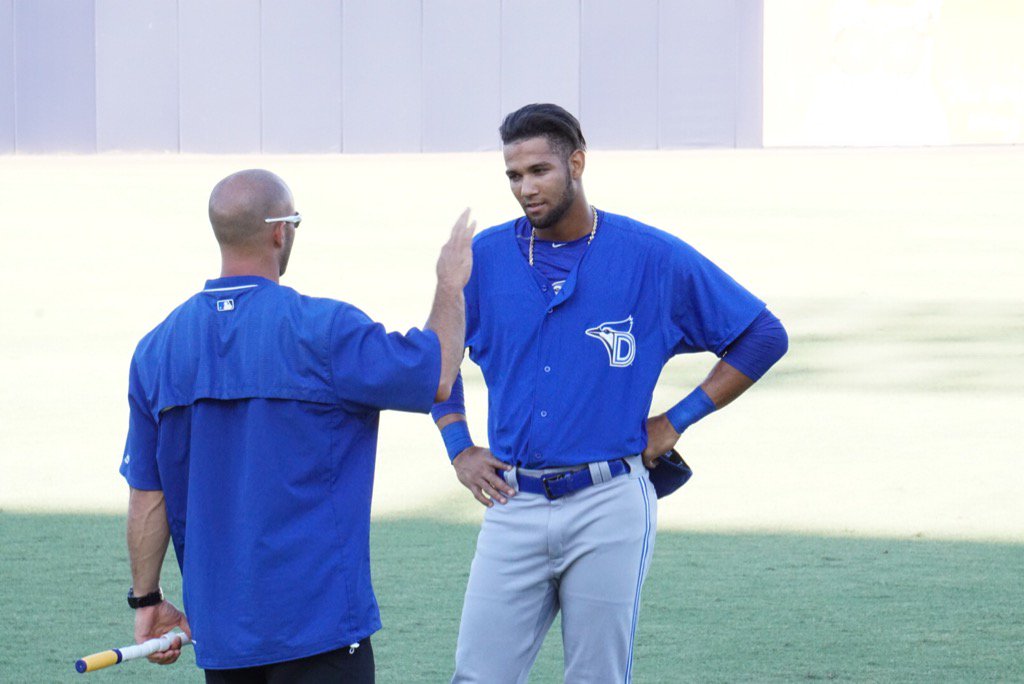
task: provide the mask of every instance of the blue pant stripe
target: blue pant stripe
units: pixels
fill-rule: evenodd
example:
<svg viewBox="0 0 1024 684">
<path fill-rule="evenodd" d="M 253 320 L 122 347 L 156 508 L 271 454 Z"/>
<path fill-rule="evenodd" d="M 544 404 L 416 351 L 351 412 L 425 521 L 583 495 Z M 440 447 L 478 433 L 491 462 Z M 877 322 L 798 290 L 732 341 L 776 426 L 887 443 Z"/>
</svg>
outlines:
<svg viewBox="0 0 1024 684">
<path fill-rule="evenodd" d="M 641 591 L 645 570 L 645 565 L 649 547 L 651 527 L 650 512 L 650 503 L 645 480 L 641 479 L 637 480 L 640 486 L 644 502 L 645 522 L 645 529 L 634 601 L 628 657 L 626 672 L 624 681 L 628 684 L 631 680 L 635 636 L 638 618 Z"/>
</svg>

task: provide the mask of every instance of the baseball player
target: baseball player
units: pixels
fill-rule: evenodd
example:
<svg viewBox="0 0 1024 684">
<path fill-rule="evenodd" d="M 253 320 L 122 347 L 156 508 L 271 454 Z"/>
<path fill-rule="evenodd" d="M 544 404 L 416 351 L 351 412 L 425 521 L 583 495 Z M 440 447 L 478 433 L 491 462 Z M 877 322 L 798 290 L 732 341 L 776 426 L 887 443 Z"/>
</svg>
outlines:
<svg viewBox="0 0 1024 684">
<path fill-rule="evenodd" d="M 354 306 L 340 301 L 305 296 L 281 284 L 301 219 L 285 181 L 267 171 L 255 169 L 237 172 L 219 182 L 210 196 L 209 217 L 222 257 L 221 275 L 183 303 L 140 342 L 132 358 L 129 387 L 129 430 L 120 470 L 130 486 L 127 536 L 133 583 L 127 600 L 135 612 L 135 637 L 140 643 L 179 625 L 193 637 L 197 662 L 208 682 L 374 682 L 374 661 L 370 637 L 382 626 L 370 576 L 369 543 L 371 497 L 380 410 L 428 411 L 434 402 L 448 397 L 464 352 L 464 288 L 470 273 L 472 225 L 464 212 L 438 259 L 434 305 L 424 328 L 391 334 Z M 165 599 L 159 587 L 161 566 L 170 538 L 181 570 L 186 617 Z M 179 642 L 149 659 L 167 665 L 181 655 Z"/>
<path fill-rule="evenodd" d="M 762 302 L 689 245 L 666 232 L 590 206 L 584 193 L 585 141 L 577 119 L 557 105 L 535 103 L 509 114 L 500 127 L 506 175 L 525 216 L 485 230 L 474 241 L 472 274 L 466 287 L 467 341 L 471 359 L 481 367 L 489 391 L 488 448 L 474 445 L 466 427 L 461 377 L 448 401 L 435 405 L 433 413 L 460 482 L 486 507 L 468 582 L 457 647 L 454 682 L 524 682 L 555 616 L 561 610 L 565 682 L 630 682 L 641 588 L 648 570 L 655 538 L 657 496 L 648 475 L 689 426 L 741 395 L 785 353 L 788 343 L 784 328 Z M 655 385 L 666 360 L 677 354 L 707 351 L 721 357 L 702 383 L 668 411 L 649 417 Z"/>
</svg>

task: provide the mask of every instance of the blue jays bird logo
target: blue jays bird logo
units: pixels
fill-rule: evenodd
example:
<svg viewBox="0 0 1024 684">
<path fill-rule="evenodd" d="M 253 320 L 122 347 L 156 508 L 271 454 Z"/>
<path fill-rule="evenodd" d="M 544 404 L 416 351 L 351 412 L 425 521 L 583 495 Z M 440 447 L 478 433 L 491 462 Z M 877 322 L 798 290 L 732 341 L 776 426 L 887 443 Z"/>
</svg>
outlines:
<svg viewBox="0 0 1024 684">
<path fill-rule="evenodd" d="M 609 362 L 612 367 L 628 367 L 633 363 L 636 353 L 636 342 L 632 333 L 633 319 L 631 315 L 627 318 L 619 321 L 607 322 L 586 330 L 586 335 L 595 338 L 602 342 L 609 356 Z"/>
</svg>

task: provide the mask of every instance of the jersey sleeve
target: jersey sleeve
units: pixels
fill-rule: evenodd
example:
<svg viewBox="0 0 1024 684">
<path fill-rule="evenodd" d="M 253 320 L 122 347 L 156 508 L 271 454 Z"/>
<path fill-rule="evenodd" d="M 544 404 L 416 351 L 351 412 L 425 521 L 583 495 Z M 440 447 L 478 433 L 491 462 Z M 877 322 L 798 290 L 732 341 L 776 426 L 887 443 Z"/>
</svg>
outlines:
<svg viewBox="0 0 1024 684">
<path fill-rule="evenodd" d="M 427 413 L 432 407 L 440 379 L 441 358 L 440 343 L 436 334 L 429 330 L 412 329 L 405 334 L 388 333 L 382 325 L 373 321 L 359 309 L 345 305 L 337 311 L 331 328 L 329 353 L 333 386 L 340 400 L 378 410 L 391 409 Z"/>
<path fill-rule="evenodd" d="M 479 344 L 480 325 L 479 320 L 479 277 L 478 268 L 481 261 L 478 252 L 474 249 L 474 260 L 469 281 L 464 289 L 465 306 L 466 314 L 465 346 L 470 349 Z"/>
<path fill-rule="evenodd" d="M 140 378 L 137 358 L 133 358 L 129 375 L 129 425 L 124 452 L 119 471 L 131 487 L 142 490 L 161 490 L 162 487 L 157 464 L 158 424 L 149 407 Z"/>
<path fill-rule="evenodd" d="M 724 358 L 725 362 L 756 382 L 788 351 L 788 335 L 780 320 L 765 307 L 750 325 L 728 346 Z"/>
<path fill-rule="evenodd" d="M 672 354 L 710 351 L 721 357 L 729 344 L 746 329 L 766 305 L 738 283 L 720 268 L 686 243 L 678 240 L 673 246 L 670 258 L 670 273 L 665 282 L 669 290 L 665 295 L 669 303 L 667 308 L 668 318 L 666 332 Z"/>
</svg>

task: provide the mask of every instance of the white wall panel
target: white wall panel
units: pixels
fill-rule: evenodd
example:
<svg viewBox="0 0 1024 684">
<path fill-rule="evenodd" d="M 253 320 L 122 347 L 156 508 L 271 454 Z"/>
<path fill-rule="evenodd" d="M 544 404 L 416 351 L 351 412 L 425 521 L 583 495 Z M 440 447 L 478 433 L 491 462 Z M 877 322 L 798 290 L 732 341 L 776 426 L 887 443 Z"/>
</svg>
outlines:
<svg viewBox="0 0 1024 684">
<path fill-rule="evenodd" d="M 742 148 L 751 147 L 758 148 L 763 145 L 764 95 L 764 0 L 735 0 L 737 7 L 736 21 L 738 36 L 738 71 L 736 88 L 737 100 L 735 145 Z"/>
<path fill-rule="evenodd" d="M 582 2 L 581 69 L 581 102 L 579 116 L 589 144 L 597 148 L 629 148 L 648 149 L 657 147 L 658 97 L 658 0 L 633 0 L 627 3 L 616 0 L 586 0 Z"/>
<path fill-rule="evenodd" d="M 764 0 L 449 0 L 0 0 L 0 152 L 78 152 L 125 150 L 219 153 L 374 153 L 495 149 L 500 145 L 496 131 L 504 115 L 530 102 L 556 102 L 579 116 L 590 144 L 597 149 L 708 146 L 760 146 L 762 138 Z"/>
<path fill-rule="evenodd" d="M 580 108 L 580 0 L 501 0 L 501 112 L 503 116 L 527 104 L 543 102 L 555 103 L 578 115 Z"/>
<path fill-rule="evenodd" d="M 261 130 L 260 91 L 260 3 L 249 0 L 179 0 L 180 70 L 180 124 L 182 152 L 251 153 L 260 151 Z"/>
<path fill-rule="evenodd" d="M 483 2 L 476 0 L 430 0 L 424 4 L 423 29 L 423 151 L 456 151 L 494 149 L 498 147 L 497 127 L 500 122 L 500 3 L 494 0 Z"/>
<path fill-rule="evenodd" d="M 421 60 L 422 38 L 421 0 L 345 0 L 343 7 L 342 69 L 343 73 L 343 152 L 419 152 L 422 145 L 422 69 Z"/>
<path fill-rule="evenodd" d="M 14 4 L 16 103 L 16 149 L 25 152 L 94 152 L 96 148 L 96 128 L 94 3 L 90 0 L 16 0 Z"/>
<path fill-rule="evenodd" d="M 0 153 L 9 153 L 15 151 L 15 85 L 13 0 L 0 0 Z"/>
<path fill-rule="evenodd" d="M 304 0 L 299 11 L 295 3 L 288 0 L 262 0 L 262 148 L 264 152 L 316 153 L 341 152 L 342 141 L 342 0 Z"/>
<path fill-rule="evenodd" d="M 737 104 L 738 56 L 738 38 L 735 0 L 663 0 L 660 9 L 659 34 L 659 147 L 734 146 Z"/>
<path fill-rule="evenodd" d="M 115 150 L 179 151 L 178 35 L 178 0 L 96 0 L 96 104 L 97 146 L 100 151 Z"/>
</svg>

